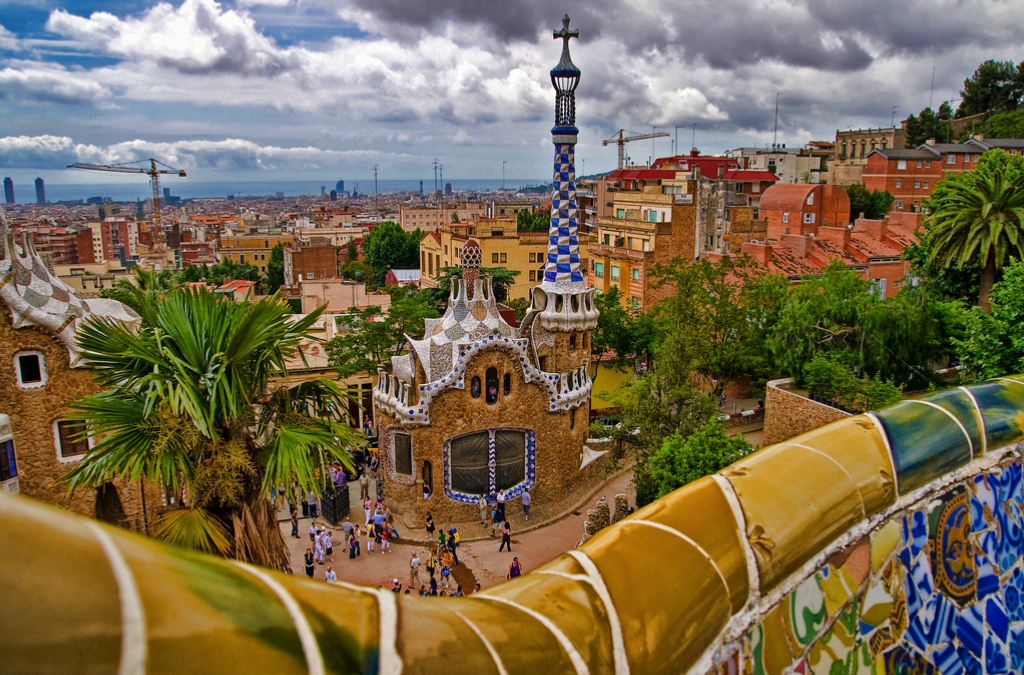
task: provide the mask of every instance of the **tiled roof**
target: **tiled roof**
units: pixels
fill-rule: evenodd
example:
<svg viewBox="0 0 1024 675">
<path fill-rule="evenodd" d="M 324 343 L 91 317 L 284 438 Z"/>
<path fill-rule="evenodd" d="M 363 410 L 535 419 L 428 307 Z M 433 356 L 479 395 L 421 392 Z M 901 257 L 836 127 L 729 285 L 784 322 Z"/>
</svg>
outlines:
<svg viewBox="0 0 1024 675">
<path fill-rule="evenodd" d="M 898 226 L 890 225 L 885 236 L 900 247 L 903 248 L 917 243 L 918 239 L 916 232 L 910 228 Z"/>
<path fill-rule="evenodd" d="M 872 154 L 878 154 L 888 159 L 920 160 L 934 160 L 939 157 L 939 153 L 930 147 L 926 145 L 913 149 L 896 149 L 892 148 L 871 150 L 868 154 L 869 158 Z"/>
<path fill-rule="evenodd" d="M 853 233 L 847 246 L 850 249 L 852 249 L 863 258 L 890 257 L 898 257 L 901 252 L 883 242 L 872 238 L 862 233 Z"/>
<path fill-rule="evenodd" d="M 809 195 L 818 186 L 811 184 L 784 184 L 776 183 L 765 190 L 760 201 L 760 207 L 761 211 L 770 210 L 790 210 L 799 211 Z"/>
<path fill-rule="evenodd" d="M 642 169 L 623 169 L 614 171 L 607 176 L 611 180 L 670 180 L 675 178 L 676 174 L 676 170 Z"/>
<path fill-rule="evenodd" d="M 819 261 L 823 266 L 837 259 L 849 265 L 855 265 L 861 262 L 853 255 L 842 247 L 832 241 L 821 239 L 815 239 L 809 255 Z"/>
<path fill-rule="evenodd" d="M 725 172 L 724 177 L 727 180 L 742 181 L 769 181 L 776 182 L 780 179 L 771 172 L 766 170 L 730 170 Z"/>
<path fill-rule="evenodd" d="M 773 246 L 771 259 L 768 264 L 770 268 L 787 276 L 799 276 L 820 274 L 820 269 L 812 263 L 802 257 L 792 248 L 780 246 Z"/>
</svg>

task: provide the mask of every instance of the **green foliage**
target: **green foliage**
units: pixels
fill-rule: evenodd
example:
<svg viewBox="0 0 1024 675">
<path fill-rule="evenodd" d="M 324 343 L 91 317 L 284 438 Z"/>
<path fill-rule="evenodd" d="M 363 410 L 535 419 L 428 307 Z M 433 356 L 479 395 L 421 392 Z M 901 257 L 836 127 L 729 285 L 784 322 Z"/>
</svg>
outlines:
<svg viewBox="0 0 1024 675">
<path fill-rule="evenodd" d="M 394 356 L 400 355 L 406 347 L 405 335 L 422 335 L 424 319 L 441 316 L 433 305 L 430 291 L 418 291 L 412 287 L 392 288 L 392 303 L 390 309 L 385 313 L 377 306 L 370 307 L 356 314 L 345 317 L 346 333 L 327 341 L 326 348 L 330 365 L 342 378 L 361 373 L 376 373 L 377 366 Z"/>
<path fill-rule="evenodd" d="M 517 231 L 522 232 L 544 232 L 549 230 L 550 224 L 550 209 L 540 209 L 535 212 L 529 209 L 522 209 L 517 214 Z"/>
<path fill-rule="evenodd" d="M 881 219 L 887 214 L 891 207 L 894 199 L 892 195 L 886 191 L 880 191 L 876 190 L 870 193 L 866 189 L 862 184 L 852 184 L 846 188 L 851 204 L 850 221 L 853 222 L 863 214 L 866 219 Z"/>
<path fill-rule="evenodd" d="M 512 270 L 501 267 L 481 267 L 479 273 L 481 278 L 490 277 L 492 281 L 492 287 L 496 301 L 500 303 L 507 303 L 510 289 L 515 285 L 515 278 L 521 273 L 517 270 Z M 441 310 L 445 307 L 450 294 L 452 279 L 462 279 L 463 267 L 444 267 L 438 269 L 437 281 L 438 285 L 433 295 L 436 304 Z"/>
<path fill-rule="evenodd" d="M 165 295 L 179 286 L 181 282 L 179 273 L 169 270 L 156 271 L 136 266 L 133 270 L 133 279 L 120 278 L 116 283 L 113 288 L 100 290 L 101 297 L 119 301 L 136 311 L 140 315 L 151 310 Z"/>
<path fill-rule="evenodd" d="M 517 322 L 521 322 L 525 316 L 530 307 L 530 301 L 524 298 L 514 298 L 507 302 L 507 306 L 516 311 Z"/>
<path fill-rule="evenodd" d="M 923 144 L 930 139 L 934 139 L 939 142 L 951 142 L 953 138 L 951 123 L 952 111 L 948 102 L 943 102 L 936 114 L 930 107 L 923 109 L 918 116 L 911 114 L 904 123 L 905 148 L 916 148 Z"/>
<path fill-rule="evenodd" d="M 154 524 L 154 537 L 172 544 L 211 555 L 226 556 L 232 548 L 226 527 L 205 509 L 184 507 L 172 509 L 164 513 Z"/>
<path fill-rule="evenodd" d="M 344 255 L 346 264 L 358 260 L 358 246 L 354 238 L 348 241 L 345 246 L 345 251 Z"/>
<path fill-rule="evenodd" d="M 947 268 L 932 262 L 931 246 L 926 230 L 917 242 L 904 248 L 902 257 L 910 263 L 910 276 L 921 281 L 928 290 L 937 297 L 946 300 L 963 302 L 967 304 L 976 304 L 979 298 L 981 266 L 975 262 Z"/>
<path fill-rule="evenodd" d="M 957 118 L 988 112 L 996 113 L 1016 110 L 1020 104 L 1024 87 L 1024 64 L 1016 67 L 1012 61 L 997 61 L 990 59 L 982 63 L 964 82 L 964 87 L 961 91 L 961 102 L 956 113 Z"/>
<path fill-rule="evenodd" d="M 284 284 L 284 265 L 283 244 L 280 243 L 275 245 L 271 251 L 266 268 L 266 273 L 265 292 L 269 294 L 276 293 L 279 288 Z"/>
<path fill-rule="evenodd" d="M 900 388 L 884 381 L 880 378 L 857 377 L 848 367 L 822 355 L 818 355 L 804 366 L 804 381 L 811 394 L 822 399 L 834 402 L 847 409 L 856 412 L 864 412 L 872 409 L 877 410 L 902 400 L 902 392 Z"/>
<path fill-rule="evenodd" d="M 387 272 L 391 269 L 419 269 L 419 243 L 424 234 L 418 229 L 413 232 L 405 232 L 400 225 L 391 221 L 386 221 L 374 227 L 363 239 L 364 262 L 372 269 L 372 278 L 367 281 L 379 286 L 384 283 Z"/>
<path fill-rule="evenodd" d="M 608 363 L 619 368 L 631 368 L 639 360 L 649 359 L 657 339 L 657 328 L 652 316 L 637 309 L 625 309 L 621 302 L 622 295 L 618 286 L 613 286 L 608 292 L 595 296 L 595 307 L 600 311 L 596 328 L 591 334 L 591 354 L 593 360 Z"/>
<path fill-rule="evenodd" d="M 991 115 L 976 131 L 986 138 L 1013 139 L 1019 139 L 1024 138 L 1024 111 L 1016 110 Z"/>
<path fill-rule="evenodd" d="M 956 351 L 970 379 L 986 379 L 1008 374 L 1024 372 L 1024 312 L 1024 261 L 1012 261 L 1004 270 L 1003 278 L 993 286 L 991 298 L 991 312 L 987 314 L 975 307 L 964 312 L 964 328 L 963 337 L 954 341 Z"/>
<path fill-rule="evenodd" d="M 979 306 L 987 310 L 989 294 L 997 273 L 1009 260 L 1024 257 L 1024 157 L 1008 154 L 1000 150 L 990 150 L 983 154 L 973 171 L 949 174 L 937 184 L 931 198 L 925 204 L 928 212 L 924 220 L 925 232 L 923 238 L 930 250 L 929 262 L 937 267 L 962 269 L 965 264 L 976 263 L 981 267 Z"/>
<path fill-rule="evenodd" d="M 286 360 L 308 336 L 307 331 L 320 316 L 320 310 L 292 322 L 290 309 L 277 295 L 255 302 L 237 303 L 204 290 L 181 290 L 170 292 L 146 314 L 139 329 L 104 318 L 88 320 L 77 335 L 83 357 L 103 391 L 76 400 L 71 418 L 85 422 L 96 443 L 83 460 L 60 480 L 71 492 L 117 479 L 161 481 L 169 490 L 184 484 L 192 507 L 204 509 L 231 532 L 231 556 L 277 569 L 288 567 L 288 554 L 270 505 L 264 497 L 274 485 L 295 483 L 301 490 L 320 490 L 329 460 L 351 465 L 349 451 L 360 439 L 347 423 L 347 395 L 328 379 L 317 379 L 290 386 L 272 383 L 272 378 L 285 372 Z"/>
<path fill-rule="evenodd" d="M 353 260 L 342 267 L 341 272 L 342 279 L 348 279 L 356 281 L 368 282 L 372 280 L 373 276 L 373 269 L 365 263 L 357 260 Z"/>
<path fill-rule="evenodd" d="M 702 477 L 716 473 L 753 452 L 756 448 L 739 435 L 729 438 L 719 420 L 712 420 L 702 425 L 692 434 L 685 437 L 677 433 L 665 439 L 661 446 L 650 458 L 650 473 L 657 485 L 657 497 L 664 496 L 677 489 Z"/>
<path fill-rule="evenodd" d="M 229 260 L 211 266 L 203 265 L 199 266 L 193 265 L 183 269 L 180 278 L 182 283 L 189 282 L 204 282 L 213 286 L 219 286 L 229 280 L 240 280 L 261 282 L 263 277 L 258 268 L 254 265 L 246 263 L 239 264 Z"/>
</svg>

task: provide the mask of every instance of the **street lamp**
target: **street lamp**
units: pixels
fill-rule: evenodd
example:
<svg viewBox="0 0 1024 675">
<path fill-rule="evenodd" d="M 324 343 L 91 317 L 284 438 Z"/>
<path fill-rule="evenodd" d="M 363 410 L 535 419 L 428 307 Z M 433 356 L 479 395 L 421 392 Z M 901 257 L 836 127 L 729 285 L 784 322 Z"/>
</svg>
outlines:
<svg viewBox="0 0 1024 675">
<path fill-rule="evenodd" d="M 509 162 L 506 160 L 502 160 L 502 191 L 506 190 L 505 189 L 505 165 Z"/>
</svg>

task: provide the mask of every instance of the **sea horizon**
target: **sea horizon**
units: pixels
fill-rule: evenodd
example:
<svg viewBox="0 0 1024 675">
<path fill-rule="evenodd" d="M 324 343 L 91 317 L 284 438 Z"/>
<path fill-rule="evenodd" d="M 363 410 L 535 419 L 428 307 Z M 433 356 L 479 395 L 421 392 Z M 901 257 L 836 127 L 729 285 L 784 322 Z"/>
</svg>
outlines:
<svg viewBox="0 0 1024 675">
<path fill-rule="evenodd" d="M 323 185 L 326 195 L 335 189 L 337 181 L 298 180 L 270 181 L 193 181 L 169 179 L 161 182 L 161 189 L 170 187 L 170 195 L 181 199 L 273 196 L 280 192 L 286 197 L 319 196 Z M 137 180 L 132 182 L 118 183 L 45 183 L 45 196 L 49 203 L 97 198 L 121 202 L 143 200 L 152 196 L 149 180 Z M 452 178 L 439 185 L 440 190 L 450 183 L 454 192 L 499 192 L 504 182 L 500 179 L 462 179 Z M 420 187 L 419 179 L 377 180 L 377 192 L 382 195 L 411 191 L 418 192 Z M 33 184 L 14 183 L 16 204 L 35 204 L 35 188 Z M 345 181 L 346 193 L 357 189 L 360 196 L 373 196 L 375 181 L 371 180 Z M 551 179 L 505 179 L 504 188 L 514 191 L 526 187 L 549 184 Z M 433 193 L 434 181 L 423 180 L 424 195 Z"/>
</svg>

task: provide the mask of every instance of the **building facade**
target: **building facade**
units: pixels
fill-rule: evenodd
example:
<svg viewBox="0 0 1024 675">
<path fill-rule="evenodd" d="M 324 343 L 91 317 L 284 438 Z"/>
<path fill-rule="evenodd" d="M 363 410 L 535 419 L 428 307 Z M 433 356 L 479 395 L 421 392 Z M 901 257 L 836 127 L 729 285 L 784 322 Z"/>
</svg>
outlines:
<svg viewBox="0 0 1024 675">
<path fill-rule="evenodd" d="M 553 207 L 541 282 L 532 289 L 530 309 L 518 329 L 514 329 L 499 315 L 490 279 L 479 275 L 484 261 L 483 249 L 470 237 L 458 248 L 464 275 L 453 284 L 445 316 L 426 320 L 423 338 L 409 340 L 410 353 L 395 358 L 379 374 L 373 397 L 383 471 L 389 502 L 419 522 L 429 509 L 437 521 L 475 520 L 477 499 L 503 489 L 509 501 L 529 488 L 535 500 L 554 503 L 599 475 L 600 463 L 585 445 L 589 427 L 590 380 L 589 376 L 590 332 L 596 326 L 595 291 L 587 285 L 581 263 L 578 237 L 579 211 L 575 198 L 574 150 L 577 136 L 573 94 L 580 73 L 569 59 L 567 17 L 562 32 L 565 42 L 561 59 L 551 76 L 557 92 Z"/>
<path fill-rule="evenodd" d="M 850 201 L 845 189 L 835 185 L 813 185 L 801 184 L 789 185 L 777 184 L 768 188 L 762 196 L 759 206 L 760 214 L 767 222 L 767 235 L 769 240 L 780 240 L 782 236 L 790 234 L 815 234 L 819 227 L 843 227 L 850 223 Z"/>
</svg>

